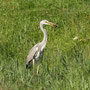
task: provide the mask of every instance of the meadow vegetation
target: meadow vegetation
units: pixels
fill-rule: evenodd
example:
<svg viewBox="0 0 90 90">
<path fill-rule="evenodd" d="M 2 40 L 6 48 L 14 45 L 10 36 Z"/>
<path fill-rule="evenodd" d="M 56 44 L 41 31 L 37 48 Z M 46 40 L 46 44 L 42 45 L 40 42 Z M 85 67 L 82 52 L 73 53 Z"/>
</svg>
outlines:
<svg viewBox="0 0 90 90">
<path fill-rule="evenodd" d="M 88 0 L 0 0 L 0 89 L 5 90 L 89 90 L 90 88 L 90 1 Z M 44 19 L 56 23 L 58 27 L 56 28 L 55 28 L 48 26 L 43 27 L 47 30 L 48 38 L 47 44 L 45 49 L 44 52 L 40 66 L 39 76 L 35 75 L 34 77 L 33 75 L 33 68 L 25 70 L 25 64 L 26 58 L 30 49 L 37 43 L 41 41 L 43 38 L 43 34 L 40 29 L 39 24 L 41 20 L 43 20 Z M 78 40 L 73 40 L 74 36 L 78 36 Z"/>
</svg>

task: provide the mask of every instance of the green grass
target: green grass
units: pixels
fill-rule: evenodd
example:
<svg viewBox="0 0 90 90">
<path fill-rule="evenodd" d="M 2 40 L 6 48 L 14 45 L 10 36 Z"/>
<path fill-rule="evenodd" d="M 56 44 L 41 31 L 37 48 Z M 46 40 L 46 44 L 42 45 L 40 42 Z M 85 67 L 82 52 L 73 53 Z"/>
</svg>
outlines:
<svg viewBox="0 0 90 90">
<path fill-rule="evenodd" d="M 61 90 L 89 90 L 90 86 L 90 4 L 89 0 L 1 0 L 0 3 L 0 89 L 9 90 Z M 46 19 L 49 21 L 56 23 L 58 27 L 56 29 L 52 27 L 48 26 L 44 26 L 47 30 L 48 36 L 48 40 L 40 66 L 39 76 L 35 75 L 34 77 L 32 68 L 27 70 L 25 68 L 25 64 L 26 58 L 30 49 L 37 43 L 41 41 L 43 38 L 43 34 L 40 29 L 39 24 L 41 20 Z M 78 36 L 80 40 L 73 41 L 74 36 Z"/>
</svg>

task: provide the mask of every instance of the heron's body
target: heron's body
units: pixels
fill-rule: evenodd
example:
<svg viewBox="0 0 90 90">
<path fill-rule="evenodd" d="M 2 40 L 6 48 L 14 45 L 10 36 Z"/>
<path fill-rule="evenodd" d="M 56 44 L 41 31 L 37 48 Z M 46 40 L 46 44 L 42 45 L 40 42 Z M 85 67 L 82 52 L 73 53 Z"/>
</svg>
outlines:
<svg viewBox="0 0 90 90">
<path fill-rule="evenodd" d="M 27 60 L 26 60 L 26 69 L 31 62 L 31 61 L 33 61 L 33 69 L 34 69 L 34 64 L 36 60 L 39 60 L 38 68 L 37 68 L 37 75 L 39 70 L 40 58 L 42 55 L 47 42 L 47 33 L 46 30 L 43 28 L 43 24 L 47 24 L 47 25 L 50 25 L 56 27 L 56 25 L 52 23 L 47 21 L 47 20 L 43 20 L 40 22 L 40 27 L 44 35 L 44 38 L 43 38 L 42 42 L 37 43 L 34 47 L 32 47 L 32 49 L 30 51 L 27 57 Z M 38 59 L 39 58 L 39 59 Z M 33 71 L 34 71 L 34 70 Z"/>
<path fill-rule="evenodd" d="M 41 48 L 42 43 L 37 43 L 30 51 L 27 57 L 26 66 L 27 67 L 28 67 L 28 63 L 33 60 L 33 59 L 38 60 L 38 59 L 41 55 L 44 49 L 44 48 L 45 47 Z"/>
</svg>

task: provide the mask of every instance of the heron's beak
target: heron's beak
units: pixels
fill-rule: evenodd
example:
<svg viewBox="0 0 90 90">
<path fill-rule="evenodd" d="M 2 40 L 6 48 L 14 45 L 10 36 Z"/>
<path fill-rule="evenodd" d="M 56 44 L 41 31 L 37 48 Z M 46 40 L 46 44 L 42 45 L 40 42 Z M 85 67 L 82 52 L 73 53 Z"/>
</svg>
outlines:
<svg viewBox="0 0 90 90">
<path fill-rule="evenodd" d="M 57 26 L 57 25 L 51 22 L 47 22 L 47 24 L 56 28 Z"/>
</svg>

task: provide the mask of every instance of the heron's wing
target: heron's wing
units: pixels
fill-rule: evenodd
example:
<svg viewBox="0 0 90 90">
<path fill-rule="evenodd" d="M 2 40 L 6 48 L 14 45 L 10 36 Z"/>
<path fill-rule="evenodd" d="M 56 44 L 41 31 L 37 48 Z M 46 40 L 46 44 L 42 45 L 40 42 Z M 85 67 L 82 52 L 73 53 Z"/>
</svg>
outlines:
<svg viewBox="0 0 90 90">
<path fill-rule="evenodd" d="M 32 48 L 29 52 L 28 56 L 27 57 L 26 63 L 27 65 L 29 61 L 30 63 L 34 58 L 35 60 L 34 56 L 35 58 L 37 51 L 38 53 L 39 46 L 38 48 L 39 44 L 40 43 L 37 44 L 33 47 Z"/>
</svg>

